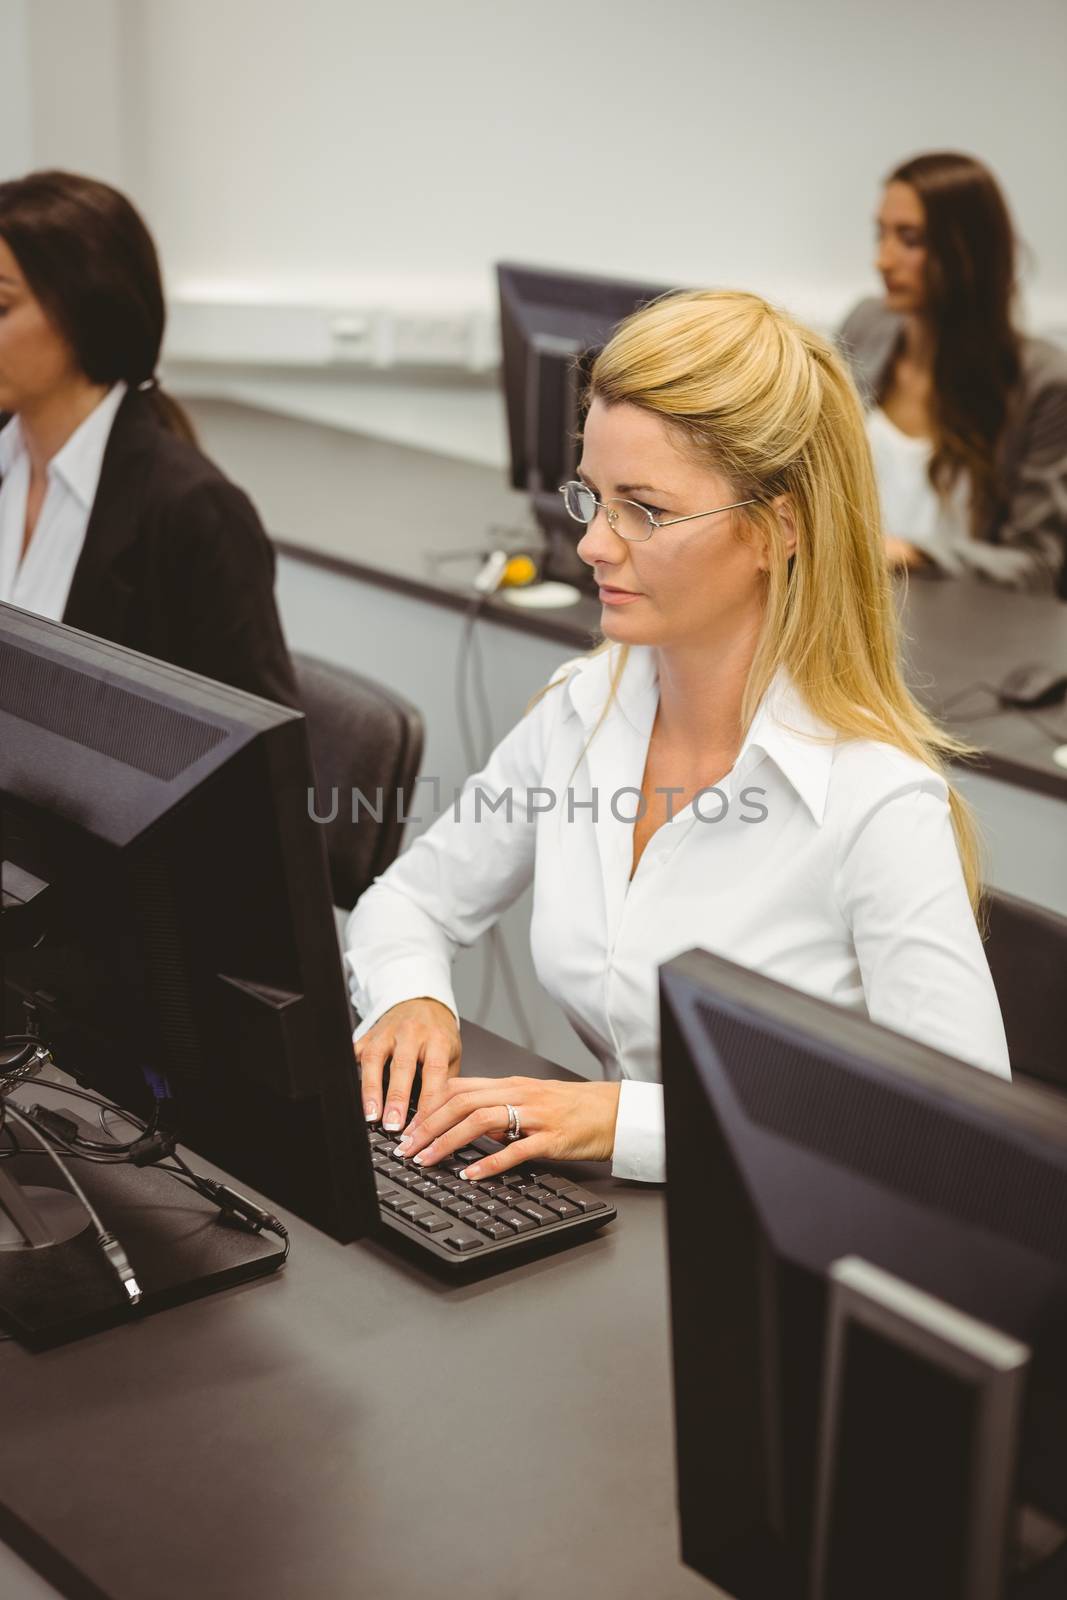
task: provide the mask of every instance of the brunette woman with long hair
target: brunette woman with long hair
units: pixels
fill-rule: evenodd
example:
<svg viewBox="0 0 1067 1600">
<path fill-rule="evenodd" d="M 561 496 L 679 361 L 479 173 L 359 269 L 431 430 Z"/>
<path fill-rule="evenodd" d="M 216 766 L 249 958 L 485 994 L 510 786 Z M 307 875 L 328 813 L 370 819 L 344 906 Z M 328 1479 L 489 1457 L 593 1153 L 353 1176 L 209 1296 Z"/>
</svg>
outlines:
<svg viewBox="0 0 1067 1600">
<path fill-rule="evenodd" d="M 199 451 L 186 415 L 160 388 L 157 367 L 165 321 L 164 295 L 155 246 L 140 215 L 122 194 L 102 182 L 61 171 L 42 171 L 0 185 L 0 414 L 0 600 L 286 704 L 297 704 L 294 677 L 273 598 L 274 551 L 248 498 Z"/>
<path fill-rule="evenodd" d="M 1015 324 L 1016 240 L 1007 205 L 993 175 L 978 160 L 956 153 L 929 153 L 899 165 L 886 180 L 877 219 L 877 266 L 885 285 L 885 298 L 864 301 L 848 317 L 838 337 L 868 406 L 868 430 L 878 477 L 890 560 L 900 567 L 931 567 L 953 576 L 971 572 L 1007 586 L 1067 594 L 1067 353 L 1046 341 L 1024 337 Z"/>
</svg>

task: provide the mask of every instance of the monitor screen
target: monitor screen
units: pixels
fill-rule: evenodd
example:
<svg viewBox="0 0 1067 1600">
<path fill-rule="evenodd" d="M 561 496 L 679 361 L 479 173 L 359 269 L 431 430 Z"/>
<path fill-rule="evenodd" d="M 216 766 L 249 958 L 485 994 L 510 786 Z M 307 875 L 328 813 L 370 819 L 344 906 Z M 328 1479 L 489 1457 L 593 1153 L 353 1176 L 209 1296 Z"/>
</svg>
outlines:
<svg viewBox="0 0 1067 1600">
<path fill-rule="evenodd" d="M 828 1287 L 840 1262 L 855 1257 L 1030 1350 L 1014 1511 L 1034 1510 L 1060 1527 L 1060 1559 L 1067 1559 L 1067 1104 L 1050 1090 L 997 1079 L 851 1013 L 710 954 L 695 951 L 661 968 L 661 1027 L 668 1166 L 668 1206 L 679 1502 L 684 1559 L 739 1600 L 808 1600 L 812 1556 L 819 1426 L 826 1356 Z M 834 1479 L 836 1502 L 858 1526 L 855 1494 L 878 1477 L 878 1463 L 865 1458 L 863 1435 L 895 1437 L 883 1402 L 889 1385 L 922 1423 L 911 1440 L 915 1484 L 936 1460 L 947 1479 L 943 1550 L 951 1561 L 964 1537 L 947 1526 L 960 1501 L 971 1402 L 942 1372 L 908 1383 L 910 1356 L 862 1333 L 850 1343 L 843 1449 L 855 1449 L 855 1471 Z M 840 1594 L 840 1562 L 828 1570 Z"/>
<path fill-rule="evenodd" d="M 323 838 L 309 807 L 310 767 L 305 720 L 298 713 L 24 612 L 0 606 L 0 825 L 2 829 L 5 1028 L 10 1033 L 36 1033 L 50 1046 L 59 1068 L 138 1114 L 159 1111 L 183 1144 L 340 1239 L 352 1239 L 374 1223 L 377 1213 L 357 1098 L 349 1013 L 331 902 Z"/>
<path fill-rule="evenodd" d="M 575 475 L 583 415 L 583 400 L 592 360 L 626 316 L 667 292 L 665 287 L 510 264 L 497 264 L 504 381 L 513 487 L 527 492 L 547 542 L 548 576 L 568 581 L 586 581 L 586 570 L 573 551 L 581 532 L 565 515 L 558 492 L 559 485 Z"/>
</svg>

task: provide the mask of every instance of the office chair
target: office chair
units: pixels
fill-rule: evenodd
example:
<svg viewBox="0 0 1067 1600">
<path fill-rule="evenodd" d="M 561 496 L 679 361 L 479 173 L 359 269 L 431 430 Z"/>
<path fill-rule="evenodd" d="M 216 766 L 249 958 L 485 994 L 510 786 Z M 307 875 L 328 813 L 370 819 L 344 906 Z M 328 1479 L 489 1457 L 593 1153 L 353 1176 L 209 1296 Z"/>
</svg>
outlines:
<svg viewBox="0 0 1067 1600">
<path fill-rule="evenodd" d="M 333 898 L 336 906 L 349 911 L 365 888 L 397 857 L 405 825 L 398 817 L 398 796 L 402 797 L 402 816 L 408 811 L 423 749 L 423 720 L 414 706 L 391 690 L 344 667 L 301 654 L 293 656 L 299 694 L 307 719 L 311 754 L 316 780 L 316 816 L 330 818 L 336 789 L 336 816 L 324 823 Z M 352 822 L 352 790 L 358 790 L 377 811 L 377 789 L 383 791 L 380 822 L 361 802 L 358 824 Z"/>
<path fill-rule="evenodd" d="M 1013 1074 L 1042 1081 L 1067 1092 L 1067 919 L 1054 912 L 996 890 L 989 890 L 986 953 L 1002 1010 Z"/>
</svg>

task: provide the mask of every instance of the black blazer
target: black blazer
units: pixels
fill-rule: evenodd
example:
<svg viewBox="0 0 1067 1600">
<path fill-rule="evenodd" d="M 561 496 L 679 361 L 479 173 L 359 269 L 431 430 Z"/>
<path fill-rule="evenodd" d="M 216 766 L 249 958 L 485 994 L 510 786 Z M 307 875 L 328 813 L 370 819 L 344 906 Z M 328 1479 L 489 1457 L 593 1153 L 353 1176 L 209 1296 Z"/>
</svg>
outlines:
<svg viewBox="0 0 1067 1600">
<path fill-rule="evenodd" d="M 149 399 L 132 389 L 123 398 L 111 430 L 81 553 L 62 620 L 77 628 L 283 704 L 298 707 L 295 679 L 273 596 L 275 552 L 249 499 L 195 448 L 162 426 Z"/>
</svg>

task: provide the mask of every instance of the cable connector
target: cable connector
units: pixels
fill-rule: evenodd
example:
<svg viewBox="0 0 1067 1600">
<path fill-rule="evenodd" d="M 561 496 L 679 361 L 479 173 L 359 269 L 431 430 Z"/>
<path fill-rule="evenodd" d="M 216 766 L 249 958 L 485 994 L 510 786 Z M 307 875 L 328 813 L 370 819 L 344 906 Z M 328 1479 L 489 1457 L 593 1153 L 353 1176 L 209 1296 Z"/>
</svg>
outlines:
<svg viewBox="0 0 1067 1600">
<path fill-rule="evenodd" d="M 29 1116 L 37 1128 L 67 1145 L 72 1145 L 78 1137 L 80 1131 L 79 1124 L 56 1110 L 39 1104 L 34 1104 L 29 1110 Z"/>
<path fill-rule="evenodd" d="M 127 1159 L 136 1166 L 143 1167 L 155 1164 L 164 1159 L 173 1155 L 176 1143 L 175 1137 L 171 1134 L 160 1131 L 144 1137 L 131 1145 L 127 1153 Z"/>
<path fill-rule="evenodd" d="M 221 1210 L 249 1230 L 257 1233 L 265 1229 L 284 1239 L 288 1237 L 287 1231 L 278 1218 L 264 1210 L 238 1192 L 215 1180 L 205 1178 L 201 1180 L 202 1189 L 219 1205 Z"/>
<path fill-rule="evenodd" d="M 138 1305 L 143 1295 L 130 1262 L 121 1244 L 113 1234 L 105 1232 L 97 1235 L 97 1243 L 125 1289 L 131 1305 Z"/>
</svg>

